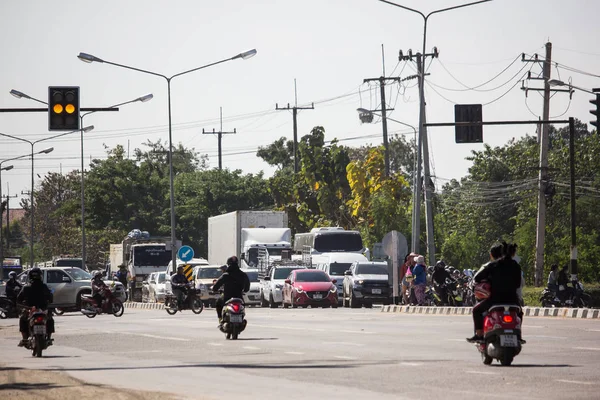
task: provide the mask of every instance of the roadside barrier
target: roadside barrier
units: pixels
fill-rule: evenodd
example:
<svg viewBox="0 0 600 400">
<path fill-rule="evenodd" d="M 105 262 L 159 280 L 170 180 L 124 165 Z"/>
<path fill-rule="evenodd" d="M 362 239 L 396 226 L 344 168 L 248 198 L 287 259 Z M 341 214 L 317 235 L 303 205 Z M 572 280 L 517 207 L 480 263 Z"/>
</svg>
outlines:
<svg viewBox="0 0 600 400">
<path fill-rule="evenodd" d="M 574 308 L 552 308 L 530 307 L 523 307 L 524 316 L 529 317 L 552 317 L 569 318 L 592 319 L 600 319 L 600 309 Z M 417 306 L 385 305 L 381 308 L 381 312 L 417 314 L 446 315 L 472 315 L 472 307 L 439 307 Z"/>
<path fill-rule="evenodd" d="M 151 303 L 131 302 L 129 301 L 124 303 L 125 308 L 146 309 L 160 310 L 164 309 L 164 304 L 162 303 Z"/>
</svg>

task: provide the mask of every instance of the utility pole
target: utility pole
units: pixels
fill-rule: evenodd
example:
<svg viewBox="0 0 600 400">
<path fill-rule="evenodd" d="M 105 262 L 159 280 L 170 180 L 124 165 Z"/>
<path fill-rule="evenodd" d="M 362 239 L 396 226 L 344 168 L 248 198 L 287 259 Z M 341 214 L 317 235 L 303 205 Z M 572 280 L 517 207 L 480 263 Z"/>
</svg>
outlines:
<svg viewBox="0 0 600 400">
<path fill-rule="evenodd" d="M 222 107 L 220 107 L 220 130 L 216 132 L 215 132 L 214 128 L 212 132 L 208 132 L 203 129 L 202 133 L 205 134 L 217 134 L 218 138 L 218 167 L 220 171 L 222 168 L 222 135 L 225 134 L 235 134 L 237 133 L 235 127 L 233 131 L 234 132 L 224 132 L 222 129 Z"/>
<path fill-rule="evenodd" d="M 295 94 L 295 104 L 292 108 L 288 102 L 287 107 L 279 107 L 276 102 L 276 110 L 292 110 L 293 114 L 293 145 L 294 167 L 294 172 L 297 173 L 299 169 L 298 166 L 298 149 L 297 126 L 297 110 L 310 110 L 314 109 L 314 103 L 311 103 L 311 107 L 298 107 L 297 102 L 297 94 L 296 81 L 294 78 Z"/>
<path fill-rule="evenodd" d="M 414 57 L 411 49 L 406 57 L 400 50 L 399 60 L 406 60 L 416 58 L 418 75 L 419 93 L 420 102 L 419 143 L 421 147 L 423 166 L 424 180 L 423 184 L 425 205 L 426 209 L 426 222 L 427 252 L 429 265 L 435 265 L 435 249 L 432 201 L 432 197 L 435 190 L 430 183 L 431 179 L 428 144 L 427 127 L 425 107 L 424 88 L 426 74 L 424 65 L 427 57 L 438 58 L 439 54 L 435 46 L 432 53 L 417 53 Z M 420 234 L 420 216 L 417 215 L 416 220 L 417 226 L 415 231 L 416 235 Z M 419 195 L 418 201 L 420 201 L 420 193 L 421 187 L 419 175 L 417 185 L 417 195 Z M 417 246 L 419 241 L 418 236 L 417 237 Z"/>
<path fill-rule="evenodd" d="M 390 173 L 390 168 L 389 145 L 388 139 L 387 120 L 387 106 L 385 96 L 385 85 L 387 81 L 400 82 L 401 78 L 399 77 L 388 77 L 382 76 L 378 78 L 368 78 L 363 80 L 364 84 L 365 83 L 373 81 L 378 81 L 380 86 L 381 106 L 381 110 L 373 110 L 376 111 L 381 111 L 383 133 L 383 137 L 385 168 L 385 177 L 389 177 Z"/>
<path fill-rule="evenodd" d="M 544 273 L 545 228 L 546 226 L 546 193 L 549 183 L 548 178 L 549 123 L 541 124 L 541 133 L 538 127 L 538 140 L 540 147 L 538 197 L 536 237 L 536 249 L 534 282 L 537 287 L 543 285 Z M 551 89 L 549 82 L 551 78 L 551 59 L 552 45 L 549 41 L 545 46 L 545 57 L 543 63 L 543 78 L 535 78 L 529 75 L 527 79 L 541 79 L 544 83 L 544 89 L 533 89 L 522 87 L 526 92 L 530 90 L 543 91 L 543 112 L 542 121 L 549 121 L 550 117 L 550 96 L 552 91 L 567 91 L 558 89 Z M 537 53 L 532 59 L 525 59 L 523 53 L 522 61 L 540 63 Z"/>
<path fill-rule="evenodd" d="M 11 196 L 7 195 L 3 196 L 6 201 L 6 233 L 7 231 L 6 240 L 6 249 L 9 250 L 10 241 L 9 243 L 10 237 L 10 221 L 9 217 L 10 203 L 10 198 L 15 198 L 19 196 L 15 195 Z M 1 214 L 0 217 L 0 269 L 3 265 L 4 253 L 3 236 L 2 227 Z"/>
</svg>

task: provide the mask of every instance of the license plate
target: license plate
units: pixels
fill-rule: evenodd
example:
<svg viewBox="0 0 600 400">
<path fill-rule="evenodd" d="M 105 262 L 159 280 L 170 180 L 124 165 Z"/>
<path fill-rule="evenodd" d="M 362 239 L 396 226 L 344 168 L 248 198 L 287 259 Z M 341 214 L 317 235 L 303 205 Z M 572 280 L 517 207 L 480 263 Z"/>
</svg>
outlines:
<svg viewBox="0 0 600 400">
<path fill-rule="evenodd" d="M 317 299 L 318 300 L 322 299 L 323 295 L 322 297 L 322 294 L 318 293 L 314 293 L 316 294 L 313 294 L 313 299 Z"/>
<path fill-rule="evenodd" d="M 235 323 L 242 323 L 243 321 L 243 316 L 240 314 L 231 314 L 229 320 L 230 318 L 230 322 Z"/>
<path fill-rule="evenodd" d="M 382 290 L 378 288 L 376 289 L 372 289 L 372 294 L 381 294 L 382 292 Z"/>
<path fill-rule="evenodd" d="M 43 325 L 34 325 L 33 328 L 33 334 L 36 335 L 45 335 L 46 333 L 46 327 Z"/>
<path fill-rule="evenodd" d="M 500 338 L 500 342 L 501 346 L 506 347 L 516 347 L 518 346 L 517 335 L 501 335 Z"/>
</svg>

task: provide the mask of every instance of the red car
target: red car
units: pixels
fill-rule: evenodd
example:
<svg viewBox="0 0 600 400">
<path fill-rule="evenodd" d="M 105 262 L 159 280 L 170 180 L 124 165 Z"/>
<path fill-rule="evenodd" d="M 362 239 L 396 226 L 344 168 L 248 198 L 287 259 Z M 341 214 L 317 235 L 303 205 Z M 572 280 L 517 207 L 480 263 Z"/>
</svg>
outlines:
<svg viewBox="0 0 600 400">
<path fill-rule="evenodd" d="M 331 279 L 329 275 L 323 271 L 314 269 L 298 269 L 292 271 L 286 280 L 283 289 L 283 307 L 286 308 L 291 305 L 294 309 L 300 306 L 304 308 L 309 306 L 316 307 L 330 307 L 337 308 L 338 302 L 337 288 L 335 284 L 336 281 Z"/>
</svg>

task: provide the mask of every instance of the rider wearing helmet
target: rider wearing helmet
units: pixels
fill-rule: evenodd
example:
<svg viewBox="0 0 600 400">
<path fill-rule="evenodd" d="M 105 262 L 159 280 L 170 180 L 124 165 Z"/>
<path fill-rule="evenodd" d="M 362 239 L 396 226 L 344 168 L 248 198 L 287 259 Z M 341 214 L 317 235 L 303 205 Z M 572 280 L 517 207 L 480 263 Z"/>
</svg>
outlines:
<svg viewBox="0 0 600 400">
<path fill-rule="evenodd" d="M 446 279 L 453 280 L 452 276 L 450 274 L 446 269 L 446 264 L 442 259 L 436 262 L 432 276 L 432 281 L 434 285 L 436 291 L 444 304 L 448 304 L 448 292 L 446 283 Z"/>
<path fill-rule="evenodd" d="M 213 286 L 212 291 L 216 293 L 222 285 L 224 288 L 224 294 L 217 301 L 215 306 L 220 326 L 222 322 L 222 309 L 227 301 L 233 298 L 242 298 L 244 292 L 250 291 L 250 282 L 247 274 L 240 270 L 237 256 L 233 256 L 227 259 L 227 270 L 217 281 Z"/>
<path fill-rule="evenodd" d="M 171 276 L 172 292 L 177 298 L 178 307 L 181 307 L 184 301 L 185 296 L 186 292 L 186 288 L 189 282 L 184 272 L 184 267 L 181 265 L 177 267 L 177 272 Z"/>
<path fill-rule="evenodd" d="M 9 274 L 9 279 L 6 283 L 5 293 L 8 299 L 9 298 L 15 304 L 16 300 L 18 294 L 22 288 L 22 286 L 16 279 L 16 272 L 12 271 Z"/>
<path fill-rule="evenodd" d="M 35 307 L 42 310 L 46 310 L 48 306 L 53 300 L 53 295 L 47 285 L 43 283 L 42 271 L 36 267 L 30 270 L 28 274 L 29 282 L 19 293 L 16 300 L 28 307 Z M 17 346 L 21 347 L 27 343 L 29 334 L 28 313 L 23 311 L 20 318 L 19 328 L 22 335 L 22 339 Z M 50 313 L 48 313 L 47 324 L 47 333 L 50 345 L 52 343 L 51 335 L 54 331 L 54 321 Z"/>
<path fill-rule="evenodd" d="M 102 307 L 103 293 L 107 287 L 106 283 L 102 279 L 102 271 L 95 271 L 92 276 L 93 276 L 91 283 L 92 289 L 92 296 L 96 303 L 97 307 Z"/>
</svg>

